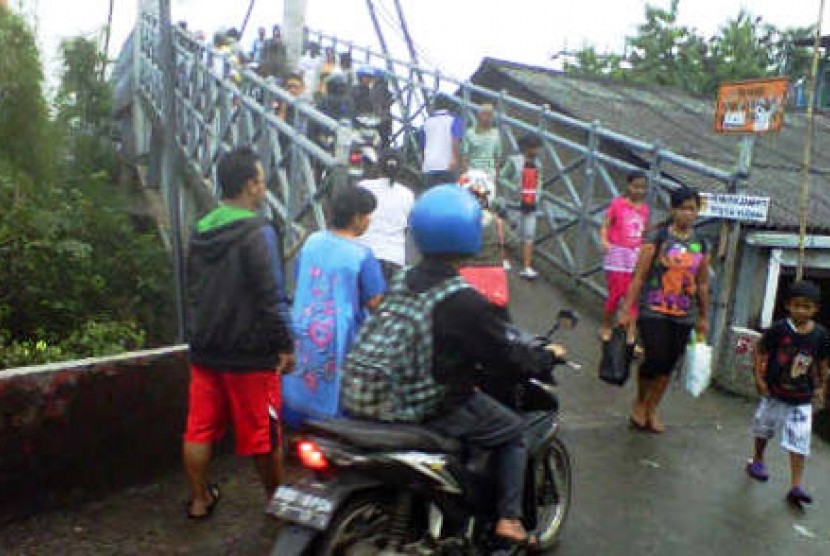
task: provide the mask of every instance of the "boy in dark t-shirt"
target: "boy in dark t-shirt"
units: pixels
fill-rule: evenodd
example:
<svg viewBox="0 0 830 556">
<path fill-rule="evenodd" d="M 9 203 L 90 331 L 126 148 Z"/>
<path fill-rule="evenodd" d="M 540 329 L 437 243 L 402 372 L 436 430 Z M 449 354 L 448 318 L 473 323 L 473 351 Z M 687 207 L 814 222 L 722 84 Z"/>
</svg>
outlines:
<svg viewBox="0 0 830 556">
<path fill-rule="evenodd" d="M 801 482 L 806 456 L 809 455 L 812 417 L 812 402 L 816 393 L 820 392 L 827 373 L 830 350 L 828 331 L 812 319 L 819 309 L 820 291 L 816 285 L 807 281 L 798 281 L 790 287 L 785 305 L 788 317 L 777 321 L 764 333 L 757 346 L 754 365 L 756 385 L 761 398 L 753 420 L 753 433 L 755 437 L 755 455 L 746 468 L 747 473 L 756 480 L 765 481 L 769 478 L 763 459 L 766 443 L 774 436 L 776 428 L 780 430 L 782 448 L 790 454 L 791 487 L 786 497 L 787 501 L 799 507 L 812 502 L 812 497 L 802 489 Z"/>
</svg>

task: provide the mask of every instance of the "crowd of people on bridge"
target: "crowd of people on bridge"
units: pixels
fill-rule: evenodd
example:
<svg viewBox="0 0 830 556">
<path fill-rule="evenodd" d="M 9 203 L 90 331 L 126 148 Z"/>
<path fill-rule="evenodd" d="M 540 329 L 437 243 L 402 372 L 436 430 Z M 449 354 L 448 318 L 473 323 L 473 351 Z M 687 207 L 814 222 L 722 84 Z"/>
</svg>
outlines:
<svg viewBox="0 0 830 556">
<path fill-rule="evenodd" d="M 283 88 L 291 95 L 311 102 L 322 112 L 336 121 L 354 123 L 358 117 L 369 115 L 379 118 L 380 146 L 388 145 L 392 130 L 391 108 L 393 103 L 385 70 L 369 64 L 354 65 L 350 51 L 337 52 L 333 47 L 322 48 L 317 42 L 308 42 L 300 59 L 291 65 L 279 24 L 274 24 L 269 35 L 266 27 L 258 27 L 256 36 L 248 49 L 242 44 L 239 31 L 235 28 L 217 30 L 204 54 L 205 61 L 219 79 L 230 79 L 239 84 L 242 80 L 241 68 L 248 68 L 270 83 Z M 272 107 L 278 116 L 294 124 L 293 112 L 290 106 L 273 98 Z M 198 31 L 187 34 L 197 44 L 208 45 L 204 33 Z M 306 129 L 313 139 L 317 140 L 314 129 Z M 187 25 L 181 22 L 182 29 L 187 33 Z"/>
<path fill-rule="evenodd" d="M 288 300 L 279 229 L 256 214 L 267 193 L 263 170 L 253 149 L 241 146 L 220 159 L 218 177 L 223 203 L 199 221 L 189 254 L 191 378 L 189 410 L 184 443 L 184 460 L 193 495 L 187 513 L 193 519 L 208 517 L 220 499 L 219 489 L 207 480 L 211 445 L 221 437 L 229 420 L 236 426 L 238 453 L 252 456 L 269 495 L 281 480 L 280 425 L 343 416 L 341 388 L 348 356 L 367 320 L 384 318 L 403 306 L 401 296 L 434 294 L 428 314 L 436 354 L 432 373 L 447 390 L 423 425 L 497 452 L 503 464 L 514 471 L 498 475 L 502 512 L 496 533 L 515 542 L 533 543 L 521 523 L 521 463 L 526 457 L 518 416 L 476 388 L 479 364 L 499 365 L 518 357 L 520 368 L 550 365 L 504 343 L 510 320 L 504 226 L 514 225 L 521 241 L 521 277 L 532 281 L 538 274 L 533 265 L 536 225 L 544 186 L 541 138 L 531 133 L 520 138 L 516 155 L 506 156 L 491 104 L 479 105 L 475 125 L 466 129 L 451 100 L 438 94 L 423 127 L 423 193 L 418 197 L 397 179 L 404 163 L 398 151 L 384 150 L 363 181 L 339 188 L 331 198 L 331 228 L 310 234 L 300 249 L 295 263 L 293 300 Z M 706 242 L 693 227 L 701 207 L 701 194 L 685 186 L 672 191 L 668 219 L 650 226 L 646 174 L 632 171 L 626 178 L 624 193 L 609 204 L 600 229 L 608 291 L 598 338 L 607 343 L 615 326 L 624 329 L 631 359 L 641 359 L 629 422 L 634 430 L 658 434 L 666 431 L 657 409 L 692 336 L 703 342 L 708 337 L 710 253 Z M 763 398 L 754 418 L 755 453 L 745 472 L 758 481 L 768 480 L 763 449 L 777 430 L 791 458 L 792 484 L 786 498 L 798 506 L 812 501 L 801 485 L 805 457 L 809 453 L 810 401 L 822 385 L 830 360 L 830 336 L 813 318 L 821 302 L 816 286 L 798 281 L 789 292 L 786 319 L 775 323 L 759 342 L 755 381 Z M 278 26 L 268 39 L 262 27 L 249 52 L 236 54 L 255 63 L 259 71 L 273 73 L 292 95 L 316 94 L 321 108 L 332 116 L 391 102 L 385 85 L 374 72 L 351 70 L 351 63 L 328 48 L 323 58 L 313 44 L 295 69 L 286 67 Z M 406 237 L 410 232 L 424 259 L 412 268 L 406 268 Z M 494 200 L 513 194 L 518 202 L 514 211 L 495 211 Z M 470 287 L 454 288 L 459 274 Z M 561 356 L 561 348 L 550 345 L 549 351 Z M 292 117 L 284 107 L 279 117 Z"/>
</svg>

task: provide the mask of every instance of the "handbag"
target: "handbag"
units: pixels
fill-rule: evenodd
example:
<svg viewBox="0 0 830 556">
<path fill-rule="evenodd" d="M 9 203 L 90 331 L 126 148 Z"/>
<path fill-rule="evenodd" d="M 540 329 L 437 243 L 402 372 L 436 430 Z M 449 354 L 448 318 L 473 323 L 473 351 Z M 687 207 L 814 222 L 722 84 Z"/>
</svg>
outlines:
<svg viewBox="0 0 830 556">
<path fill-rule="evenodd" d="M 711 370 L 712 348 L 703 341 L 697 341 L 694 333 L 692 333 L 690 342 L 687 347 L 685 358 L 682 370 L 683 382 L 684 387 L 688 393 L 694 397 L 699 397 L 709 385 L 711 378 Z"/>
<path fill-rule="evenodd" d="M 506 307 L 509 303 L 509 290 L 507 274 L 503 266 L 474 266 L 472 267 L 464 267 L 459 270 L 460 275 L 474 288 L 492 303 L 497 306 L 502 307 Z"/>
<path fill-rule="evenodd" d="M 630 365 L 633 351 L 633 347 L 627 344 L 626 332 L 623 328 L 615 327 L 609 340 L 603 343 L 603 349 L 599 369 L 599 378 L 607 383 L 618 386 L 624 386 L 630 375 Z"/>
</svg>

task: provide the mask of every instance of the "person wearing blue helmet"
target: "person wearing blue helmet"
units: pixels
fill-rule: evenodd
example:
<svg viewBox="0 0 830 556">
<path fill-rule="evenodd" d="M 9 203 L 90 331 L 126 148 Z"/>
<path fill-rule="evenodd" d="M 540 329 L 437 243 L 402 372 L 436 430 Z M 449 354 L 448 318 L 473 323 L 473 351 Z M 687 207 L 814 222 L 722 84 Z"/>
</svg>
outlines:
<svg viewBox="0 0 830 556">
<path fill-rule="evenodd" d="M 393 98 L 389 90 L 385 77 L 385 71 L 370 65 L 362 65 L 356 70 L 357 84 L 352 90 L 356 116 L 372 115 L 380 118 L 377 128 L 380 135 L 380 146 L 385 147 L 389 146 L 389 139 L 392 129 L 392 120 L 391 109 Z"/>
<path fill-rule="evenodd" d="M 432 313 L 433 355 L 432 377 L 446 388 L 438 412 L 423 424 L 446 436 L 456 438 L 474 447 L 493 451 L 497 461 L 495 480 L 499 489 L 499 518 L 494 533 L 508 543 L 526 546 L 538 545 L 538 540 L 526 531 L 522 521 L 522 492 L 527 455 L 522 420 L 515 412 L 478 389 L 482 379 L 479 369 L 483 367 L 492 371 L 518 370 L 530 374 L 542 373 L 552 365 L 551 352 L 560 356 L 563 352 L 553 347 L 541 352 L 511 339 L 507 322 L 481 294 L 469 286 L 448 296 L 436 304 Z M 410 219 L 411 234 L 423 257 L 421 262 L 406 272 L 406 288 L 419 293 L 438 288 L 458 276 L 458 269 L 479 252 L 482 240 L 480 204 L 473 195 L 453 183 L 432 187 L 415 202 Z"/>
</svg>

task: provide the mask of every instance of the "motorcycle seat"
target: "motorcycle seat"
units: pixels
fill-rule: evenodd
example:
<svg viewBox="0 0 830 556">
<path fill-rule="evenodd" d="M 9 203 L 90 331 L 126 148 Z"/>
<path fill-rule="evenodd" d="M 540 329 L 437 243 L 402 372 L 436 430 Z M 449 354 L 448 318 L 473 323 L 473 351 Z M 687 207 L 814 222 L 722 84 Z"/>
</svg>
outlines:
<svg viewBox="0 0 830 556">
<path fill-rule="evenodd" d="M 384 451 L 413 451 L 436 452 L 454 454 L 461 452 L 461 443 L 457 440 L 446 437 L 427 429 L 414 425 L 386 423 L 373 421 L 346 419 L 332 419 L 323 421 L 309 421 L 305 423 L 305 430 L 310 433 L 341 441 L 362 449 Z"/>
</svg>

